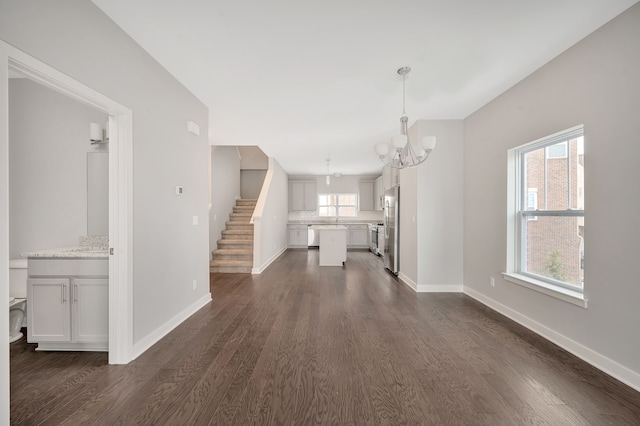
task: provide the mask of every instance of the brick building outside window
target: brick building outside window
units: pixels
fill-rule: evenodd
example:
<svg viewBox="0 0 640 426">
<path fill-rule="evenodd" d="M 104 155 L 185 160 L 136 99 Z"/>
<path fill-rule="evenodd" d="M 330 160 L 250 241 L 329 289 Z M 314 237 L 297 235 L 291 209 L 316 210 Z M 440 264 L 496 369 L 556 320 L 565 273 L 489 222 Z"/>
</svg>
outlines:
<svg viewBox="0 0 640 426">
<path fill-rule="evenodd" d="M 565 140 L 552 139 L 549 143 L 539 143 L 520 151 L 521 183 L 520 261 L 519 272 L 542 277 L 565 284 L 570 287 L 582 289 L 584 281 L 584 139 L 580 128 L 580 135 L 573 134 Z"/>
</svg>

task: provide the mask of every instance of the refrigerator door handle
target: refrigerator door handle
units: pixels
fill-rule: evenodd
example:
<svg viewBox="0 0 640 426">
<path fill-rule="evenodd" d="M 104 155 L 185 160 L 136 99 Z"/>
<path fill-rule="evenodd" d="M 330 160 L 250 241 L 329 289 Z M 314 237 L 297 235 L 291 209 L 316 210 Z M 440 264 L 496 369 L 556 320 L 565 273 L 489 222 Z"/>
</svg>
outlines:
<svg viewBox="0 0 640 426">
<path fill-rule="evenodd" d="M 388 199 L 385 199 L 385 210 L 384 217 L 385 221 L 384 226 L 384 234 L 388 239 L 389 233 L 388 235 L 389 223 L 389 212 L 390 204 Z"/>
</svg>

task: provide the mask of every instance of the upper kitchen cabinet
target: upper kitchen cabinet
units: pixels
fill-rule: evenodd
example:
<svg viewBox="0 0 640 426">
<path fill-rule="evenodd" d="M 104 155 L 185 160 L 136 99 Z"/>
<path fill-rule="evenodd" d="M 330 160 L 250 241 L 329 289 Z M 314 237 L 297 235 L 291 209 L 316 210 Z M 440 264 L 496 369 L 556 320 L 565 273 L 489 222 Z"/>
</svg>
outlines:
<svg viewBox="0 0 640 426">
<path fill-rule="evenodd" d="M 374 185 L 373 193 L 374 201 L 373 199 L 374 206 L 374 210 L 382 211 L 384 203 L 384 194 L 385 190 L 384 189 L 383 176 L 380 176 L 375 180 Z"/>
<path fill-rule="evenodd" d="M 398 185 L 398 169 L 388 166 L 383 167 L 382 181 L 383 179 L 383 192 L 393 187 Z"/>
<path fill-rule="evenodd" d="M 289 211 L 310 211 L 317 210 L 317 183 L 314 181 L 289 181 Z"/>
<path fill-rule="evenodd" d="M 359 181 L 359 211 L 369 211 L 374 210 L 374 182 L 368 181 Z"/>
</svg>

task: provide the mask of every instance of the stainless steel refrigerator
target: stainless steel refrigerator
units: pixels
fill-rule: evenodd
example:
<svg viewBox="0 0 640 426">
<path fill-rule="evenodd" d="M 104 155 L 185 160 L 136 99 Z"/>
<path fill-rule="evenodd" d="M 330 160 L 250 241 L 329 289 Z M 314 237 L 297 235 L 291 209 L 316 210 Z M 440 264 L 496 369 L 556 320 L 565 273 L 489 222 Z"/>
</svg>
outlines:
<svg viewBox="0 0 640 426">
<path fill-rule="evenodd" d="M 384 264 L 387 269 L 395 275 L 398 275 L 399 269 L 399 206 L 400 186 L 395 186 L 385 191 L 384 200 Z"/>
</svg>

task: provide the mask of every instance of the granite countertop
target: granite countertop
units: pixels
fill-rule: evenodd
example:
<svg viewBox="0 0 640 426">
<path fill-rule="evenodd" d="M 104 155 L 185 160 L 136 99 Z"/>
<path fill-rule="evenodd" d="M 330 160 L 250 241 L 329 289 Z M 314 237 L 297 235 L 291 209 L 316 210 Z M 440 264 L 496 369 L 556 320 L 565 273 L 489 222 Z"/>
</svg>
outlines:
<svg viewBox="0 0 640 426">
<path fill-rule="evenodd" d="M 108 258 L 109 254 L 109 243 L 108 236 L 104 235 L 79 236 L 79 245 L 77 246 L 42 250 L 36 250 L 20 253 L 21 257 L 26 258 Z"/>
<path fill-rule="evenodd" d="M 32 258 L 108 258 L 109 254 L 108 248 L 100 248 L 81 246 L 75 246 L 77 247 L 56 248 L 58 249 L 39 250 L 21 253 L 21 257 Z"/>
</svg>

